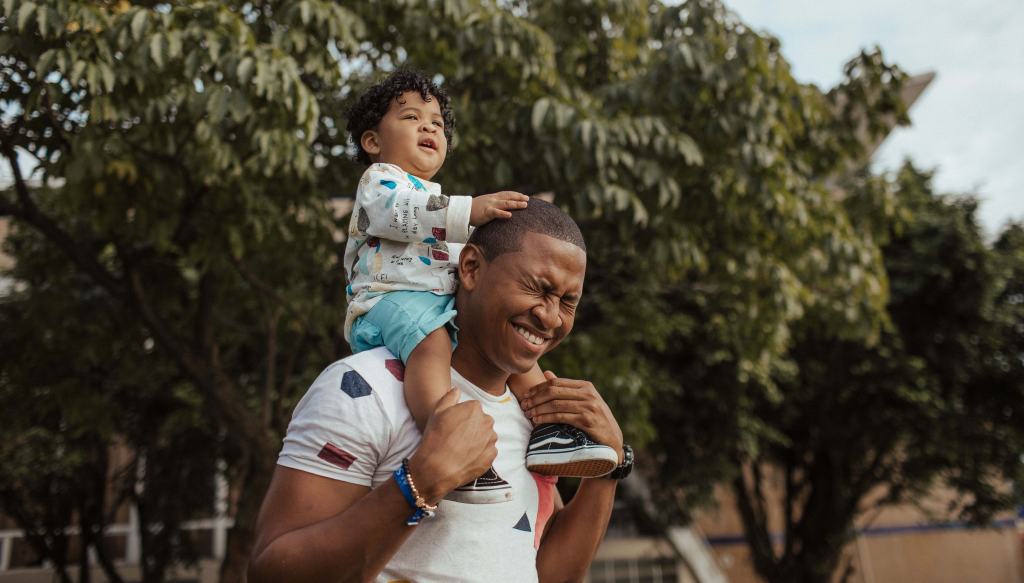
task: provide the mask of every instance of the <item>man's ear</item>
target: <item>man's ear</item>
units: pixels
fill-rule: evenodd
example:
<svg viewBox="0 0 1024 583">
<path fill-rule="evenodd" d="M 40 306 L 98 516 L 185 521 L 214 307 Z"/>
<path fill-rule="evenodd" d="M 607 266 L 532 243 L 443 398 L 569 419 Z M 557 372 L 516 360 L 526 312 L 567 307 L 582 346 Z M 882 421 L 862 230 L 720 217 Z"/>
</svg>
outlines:
<svg viewBox="0 0 1024 583">
<path fill-rule="evenodd" d="M 370 156 L 375 156 L 380 154 L 381 148 L 378 133 L 374 130 L 367 130 L 362 135 L 360 139 L 360 144 L 363 150 Z"/>
<path fill-rule="evenodd" d="M 472 291 L 476 286 L 479 281 L 480 273 L 487 263 L 486 259 L 481 249 L 476 244 L 467 244 L 463 249 L 460 255 L 458 274 L 459 272 L 460 287 L 467 290 Z"/>
</svg>

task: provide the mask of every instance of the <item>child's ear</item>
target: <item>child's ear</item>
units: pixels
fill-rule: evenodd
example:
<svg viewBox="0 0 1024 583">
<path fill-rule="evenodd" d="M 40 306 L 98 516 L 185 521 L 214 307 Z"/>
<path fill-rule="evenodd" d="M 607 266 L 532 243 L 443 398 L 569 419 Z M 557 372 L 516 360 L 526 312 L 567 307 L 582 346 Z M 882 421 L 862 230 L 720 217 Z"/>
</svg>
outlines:
<svg viewBox="0 0 1024 583">
<path fill-rule="evenodd" d="M 370 156 L 375 156 L 379 154 L 381 149 L 378 135 L 376 131 L 372 130 L 367 130 L 362 135 L 360 139 L 360 144 L 363 150 Z"/>
<path fill-rule="evenodd" d="M 473 290 L 478 282 L 482 268 L 486 265 L 486 260 L 481 249 L 476 244 L 467 244 L 463 249 L 460 255 L 458 273 L 459 277 L 460 287 L 469 291 Z"/>
</svg>

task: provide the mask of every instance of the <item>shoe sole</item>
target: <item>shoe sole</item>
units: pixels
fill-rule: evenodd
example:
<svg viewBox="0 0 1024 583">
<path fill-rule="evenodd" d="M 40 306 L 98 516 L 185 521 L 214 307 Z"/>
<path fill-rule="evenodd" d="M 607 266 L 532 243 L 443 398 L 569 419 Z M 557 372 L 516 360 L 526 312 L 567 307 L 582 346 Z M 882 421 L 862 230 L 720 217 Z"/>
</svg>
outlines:
<svg viewBox="0 0 1024 583">
<path fill-rule="evenodd" d="M 507 502 L 512 500 L 513 496 L 511 488 L 507 486 L 503 488 L 487 490 L 454 490 L 445 496 L 444 500 L 468 504 L 490 504 Z"/>
<path fill-rule="evenodd" d="M 613 471 L 618 464 L 608 460 L 585 460 L 577 461 L 532 464 L 528 461 L 527 466 L 528 470 L 542 475 L 568 477 L 590 478 L 603 476 Z"/>
</svg>

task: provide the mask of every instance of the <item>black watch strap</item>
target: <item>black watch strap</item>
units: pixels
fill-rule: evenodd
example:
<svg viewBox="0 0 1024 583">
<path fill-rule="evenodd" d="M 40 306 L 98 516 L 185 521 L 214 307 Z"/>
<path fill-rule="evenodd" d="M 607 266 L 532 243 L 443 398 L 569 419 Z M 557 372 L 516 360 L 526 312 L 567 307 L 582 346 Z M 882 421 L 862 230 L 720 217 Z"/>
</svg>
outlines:
<svg viewBox="0 0 1024 583">
<path fill-rule="evenodd" d="M 634 459 L 634 453 L 632 447 L 624 443 L 623 448 L 624 457 L 623 462 L 608 474 L 602 477 L 609 479 L 621 480 L 627 477 L 630 473 L 633 467 Z"/>
</svg>

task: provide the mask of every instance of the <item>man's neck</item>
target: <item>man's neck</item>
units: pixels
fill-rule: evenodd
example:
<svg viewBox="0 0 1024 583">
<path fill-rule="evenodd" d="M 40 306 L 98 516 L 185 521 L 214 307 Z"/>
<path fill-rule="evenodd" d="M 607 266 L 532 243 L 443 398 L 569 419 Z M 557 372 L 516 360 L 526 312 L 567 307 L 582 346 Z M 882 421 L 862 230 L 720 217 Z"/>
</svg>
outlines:
<svg viewBox="0 0 1024 583">
<path fill-rule="evenodd" d="M 452 356 L 452 367 L 468 381 L 490 394 L 497 396 L 504 394 L 507 382 L 510 375 L 489 364 L 472 343 L 462 341 L 456 348 Z"/>
</svg>

